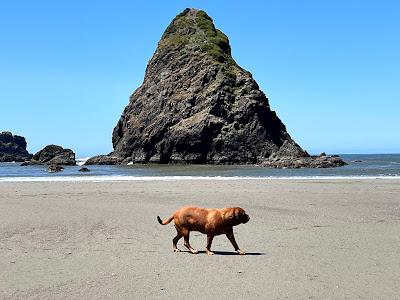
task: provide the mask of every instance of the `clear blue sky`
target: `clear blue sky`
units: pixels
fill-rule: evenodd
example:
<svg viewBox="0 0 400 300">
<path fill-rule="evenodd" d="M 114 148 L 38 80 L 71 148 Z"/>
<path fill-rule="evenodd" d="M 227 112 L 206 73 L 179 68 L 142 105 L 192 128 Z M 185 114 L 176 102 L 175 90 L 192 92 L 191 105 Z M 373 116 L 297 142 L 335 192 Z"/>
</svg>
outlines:
<svg viewBox="0 0 400 300">
<path fill-rule="evenodd" d="M 151 57 L 164 30 L 174 16 L 188 6 L 205 10 L 213 19 L 217 27 L 227 34 L 230 39 L 233 56 L 240 65 L 251 72 L 269 98 L 271 106 L 286 125 L 289 132 L 300 145 L 311 153 L 367 153 L 400 152 L 400 1 L 231 1 L 2 1 L 0 7 L 0 130 L 7 130 L 26 137 L 29 151 L 34 152 L 51 143 L 71 148 L 80 156 L 86 156 L 107 153 L 112 150 L 111 137 L 112 131 L 130 95 L 142 82 L 146 65 Z"/>
</svg>

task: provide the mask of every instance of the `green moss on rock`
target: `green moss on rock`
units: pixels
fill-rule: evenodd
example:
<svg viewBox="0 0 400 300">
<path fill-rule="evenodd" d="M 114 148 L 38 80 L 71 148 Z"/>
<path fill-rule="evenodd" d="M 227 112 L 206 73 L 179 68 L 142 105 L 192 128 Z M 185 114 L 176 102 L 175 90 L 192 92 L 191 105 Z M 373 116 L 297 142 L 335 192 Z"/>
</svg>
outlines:
<svg viewBox="0 0 400 300">
<path fill-rule="evenodd" d="M 190 44 L 198 45 L 201 50 L 215 61 L 219 63 L 235 64 L 231 56 L 231 50 L 227 36 L 219 30 L 215 28 L 213 21 L 204 11 L 193 9 L 185 9 L 184 11 L 175 17 L 164 33 L 160 43 L 165 47 L 174 48 L 178 47 L 182 50 Z"/>
</svg>

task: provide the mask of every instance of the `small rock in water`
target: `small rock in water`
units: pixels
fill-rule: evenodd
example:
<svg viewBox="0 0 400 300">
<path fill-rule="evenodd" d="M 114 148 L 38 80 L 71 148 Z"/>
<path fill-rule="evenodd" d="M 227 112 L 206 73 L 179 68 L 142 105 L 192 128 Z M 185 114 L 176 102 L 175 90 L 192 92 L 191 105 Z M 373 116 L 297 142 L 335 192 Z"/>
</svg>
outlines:
<svg viewBox="0 0 400 300">
<path fill-rule="evenodd" d="M 47 171 L 50 173 L 54 173 L 62 171 L 64 168 L 60 166 L 56 165 L 51 165 L 49 166 Z"/>
<path fill-rule="evenodd" d="M 91 170 L 87 169 L 89 168 L 83 167 L 79 169 L 79 172 L 88 172 Z"/>
</svg>

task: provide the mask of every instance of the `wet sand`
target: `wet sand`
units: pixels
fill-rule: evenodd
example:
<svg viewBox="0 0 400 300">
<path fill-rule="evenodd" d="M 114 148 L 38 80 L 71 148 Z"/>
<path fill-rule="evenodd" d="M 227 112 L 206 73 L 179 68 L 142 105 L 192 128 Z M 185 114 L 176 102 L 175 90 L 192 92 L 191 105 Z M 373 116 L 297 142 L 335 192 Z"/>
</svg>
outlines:
<svg viewBox="0 0 400 300">
<path fill-rule="evenodd" d="M 398 299 L 400 294 L 400 180 L 244 180 L 222 181 L 213 180 L 122 182 L 50 182 L 0 183 L 0 299 L 195 299 L 199 298 L 258 299 Z M 178 208 L 188 204 L 206 207 L 242 206 L 252 218 L 249 223 L 235 227 L 236 240 L 246 256 L 236 255 L 225 236 L 215 237 L 213 244 L 214 257 L 204 254 L 206 237 L 198 233 L 191 233 L 191 245 L 202 251 L 195 255 L 186 252 L 172 253 L 172 240 L 175 234 L 173 225 L 162 226 L 157 223 L 156 215 L 166 218 Z"/>
</svg>

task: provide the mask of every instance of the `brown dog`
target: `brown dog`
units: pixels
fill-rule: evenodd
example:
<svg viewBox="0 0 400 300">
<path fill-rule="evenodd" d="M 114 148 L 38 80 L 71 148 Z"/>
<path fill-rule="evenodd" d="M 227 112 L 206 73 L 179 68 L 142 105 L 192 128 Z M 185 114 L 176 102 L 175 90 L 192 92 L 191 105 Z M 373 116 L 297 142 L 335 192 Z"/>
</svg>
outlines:
<svg viewBox="0 0 400 300">
<path fill-rule="evenodd" d="M 233 226 L 246 223 L 251 219 L 241 207 L 217 209 L 207 209 L 196 207 L 185 207 L 178 210 L 170 217 L 163 222 L 159 216 L 157 218 L 159 223 L 163 225 L 169 224 L 173 219 L 177 230 L 177 234 L 173 241 L 173 249 L 176 253 L 180 251 L 177 247 L 177 243 L 181 237 L 184 237 L 184 245 L 193 253 L 197 253 L 198 251 L 191 247 L 189 241 L 189 237 L 190 231 L 198 231 L 207 235 L 207 241 L 206 252 L 209 256 L 214 254 L 210 249 L 213 238 L 217 235 L 225 234 L 232 244 L 236 252 L 242 255 L 246 254 L 239 249 L 234 237 L 233 230 Z"/>
</svg>

